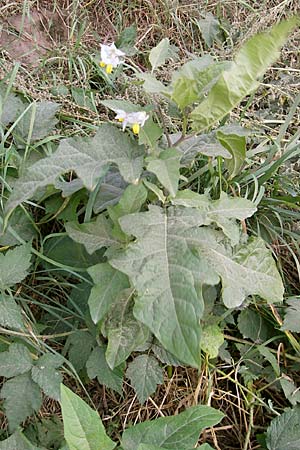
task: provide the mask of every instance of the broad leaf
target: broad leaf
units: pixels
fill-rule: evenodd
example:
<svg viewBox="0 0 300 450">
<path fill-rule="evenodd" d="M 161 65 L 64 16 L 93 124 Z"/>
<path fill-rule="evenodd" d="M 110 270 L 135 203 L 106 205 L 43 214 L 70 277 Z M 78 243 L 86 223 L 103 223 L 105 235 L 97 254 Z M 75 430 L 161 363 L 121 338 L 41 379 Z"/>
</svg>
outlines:
<svg viewBox="0 0 300 450">
<path fill-rule="evenodd" d="M 90 355 L 86 365 L 89 378 L 93 379 L 93 378 L 97 377 L 98 382 L 103 385 L 114 390 L 120 394 L 122 394 L 123 375 L 124 369 L 124 365 L 119 366 L 112 370 L 110 368 L 107 363 L 105 356 L 105 348 L 101 347 L 96 347 Z"/>
<path fill-rule="evenodd" d="M 16 119 L 17 114 L 22 110 L 23 103 L 18 97 L 11 93 L 9 93 L 4 101 L 6 90 L 4 86 L 0 86 L 0 125 L 5 127 Z"/>
<path fill-rule="evenodd" d="M 157 344 L 159 343 L 157 342 L 156 342 L 151 345 L 151 350 L 160 361 L 164 364 L 166 364 L 172 366 L 180 366 L 181 362 L 177 359 L 169 352 L 161 346 Z"/>
<path fill-rule="evenodd" d="M 68 352 L 69 358 L 70 363 L 74 366 L 75 370 L 78 372 L 84 368 L 89 357 L 95 344 L 95 340 L 93 336 L 89 333 L 78 329 L 75 333 L 70 335 L 67 340 L 64 350 Z"/>
<path fill-rule="evenodd" d="M 107 363 L 112 370 L 126 360 L 133 350 L 145 343 L 149 335 L 149 330 L 143 324 L 136 320 L 132 313 L 133 305 L 133 289 L 127 289 L 122 292 L 115 301 L 108 315 L 102 332 L 107 336 L 108 342 L 106 354 Z"/>
<path fill-rule="evenodd" d="M 232 178 L 239 174 L 244 163 L 246 158 L 246 136 L 247 134 L 243 128 L 235 126 L 227 126 L 219 129 L 216 134 L 218 139 L 222 146 L 226 148 L 233 157 L 229 160 L 225 162 L 229 172 L 230 178 Z"/>
<path fill-rule="evenodd" d="M 0 376 L 4 377 L 9 378 L 22 374 L 30 370 L 32 366 L 33 362 L 29 350 L 23 344 L 14 343 L 9 345 L 9 350 L 4 352 L 0 352 Z"/>
<path fill-rule="evenodd" d="M 153 421 L 147 421 L 139 424 L 124 431 L 122 438 L 122 448 L 125 450 L 136 450 L 140 444 L 148 444 L 162 448 L 171 449 L 178 449 L 182 450 L 191 449 L 198 441 L 199 435 L 204 428 L 211 427 L 220 422 L 223 417 L 222 413 L 208 406 L 194 406 L 175 416 L 159 418 Z"/>
<path fill-rule="evenodd" d="M 0 296 L 0 324 L 3 326 L 8 328 L 23 329 L 24 325 L 23 324 L 21 309 L 12 297 L 6 295 Z"/>
<path fill-rule="evenodd" d="M 114 99 L 110 100 L 105 100 L 101 101 L 102 104 L 113 111 L 117 113 L 118 110 L 122 110 L 129 113 L 131 112 L 135 112 L 143 110 L 143 109 L 139 104 L 135 104 L 129 101 L 125 100 L 119 100 Z"/>
<path fill-rule="evenodd" d="M 129 287 L 129 282 L 128 277 L 121 272 L 116 270 L 107 263 L 101 263 L 88 268 L 88 273 L 92 278 L 95 285 L 92 289 L 90 295 L 88 302 L 92 319 L 96 323 L 102 320 L 110 309 L 111 305 L 115 302 L 118 295 L 122 290 Z"/>
<path fill-rule="evenodd" d="M 171 148 L 162 151 L 157 159 L 151 158 L 146 159 L 148 162 L 147 169 L 151 172 L 155 174 L 162 185 L 169 191 L 171 196 L 174 198 L 178 189 L 178 185 L 180 173 L 179 173 L 181 154 L 178 150 Z"/>
<path fill-rule="evenodd" d="M 147 93 L 160 93 L 167 92 L 168 88 L 168 87 L 163 84 L 163 83 L 156 79 L 154 75 L 147 73 L 140 73 L 136 75 L 138 79 L 144 80 L 143 87 Z"/>
<path fill-rule="evenodd" d="M 266 441 L 268 450 L 299 450 L 300 446 L 300 408 L 299 406 L 292 409 L 287 409 L 284 413 L 272 420 L 271 424 L 267 430 L 267 437 Z"/>
<path fill-rule="evenodd" d="M 127 185 L 117 169 L 113 167 L 111 167 L 105 176 L 98 192 L 96 197 L 93 209 L 95 214 L 97 214 L 106 209 L 110 205 L 112 206 L 118 202 Z"/>
<path fill-rule="evenodd" d="M 279 51 L 291 32 L 295 27 L 297 23 L 297 18 L 293 18 L 274 26 L 269 32 L 258 34 L 251 38 L 240 50 L 230 68 L 222 73 L 216 84 L 211 89 L 206 99 L 198 106 L 194 110 L 191 115 L 194 130 L 198 132 L 207 129 L 223 118 L 236 106 L 240 103 L 243 98 L 257 89 L 259 85 L 258 79 L 262 77 L 268 68 L 279 56 Z"/>
<path fill-rule="evenodd" d="M 4 404 L 5 412 L 7 416 L 10 430 L 13 431 L 29 416 L 40 409 L 42 402 L 41 394 L 39 386 L 32 381 L 30 373 L 29 372 L 19 375 L 5 382 L 1 391 L 0 398 L 5 399 Z"/>
<path fill-rule="evenodd" d="M 224 342 L 224 337 L 223 333 L 217 324 L 213 324 L 211 325 L 207 325 L 202 327 L 201 349 L 206 353 L 207 353 L 210 358 L 216 358 L 219 352 L 219 348 L 221 347 Z"/>
<path fill-rule="evenodd" d="M 81 244 L 83 244 L 89 254 L 92 254 L 103 247 L 108 247 L 118 242 L 116 240 L 112 235 L 112 229 L 110 221 L 106 219 L 104 215 L 101 214 L 97 216 L 96 220 L 88 223 L 84 223 L 80 224 L 76 222 L 70 222 L 66 223 L 65 227 L 68 234 L 73 240 Z"/>
<path fill-rule="evenodd" d="M 91 408 L 78 396 L 69 389 L 63 385 L 61 385 L 61 404 L 64 427 L 64 435 L 70 450 L 112 450 L 116 444 L 107 436 L 106 432 L 98 413 Z"/>
<path fill-rule="evenodd" d="M 122 195 L 118 204 L 112 207 L 108 206 L 108 212 L 110 217 L 114 224 L 113 235 L 117 238 L 126 241 L 127 237 L 122 231 L 119 224 L 119 220 L 122 216 L 139 211 L 143 205 L 147 198 L 147 190 L 142 183 L 140 183 L 136 185 L 129 185 L 125 190 Z"/>
<path fill-rule="evenodd" d="M 210 134 L 202 134 L 198 136 L 187 136 L 176 148 L 182 153 L 181 162 L 182 165 L 186 166 L 190 165 L 198 154 L 202 154 L 211 157 L 215 157 L 220 156 L 224 158 L 228 159 L 232 158 L 231 153 L 227 150 L 220 143 L 212 133 Z M 176 142 L 177 139 L 179 139 L 180 135 L 176 134 L 171 136 L 172 143 Z"/>
<path fill-rule="evenodd" d="M 3 290 L 20 282 L 27 276 L 30 265 L 31 255 L 31 244 L 29 241 L 28 243 L 20 246 L 18 246 L 11 250 L 9 250 L 4 254 L 0 252 L 0 290 Z"/>
<path fill-rule="evenodd" d="M 283 373 L 280 379 L 280 384 L 285 396 L 290 403 L 294 406 L 298 403 L 300 403 L 300 394 L 299 390 L 291 378 L 284 374 Z"/>
<path fill-rule="evenodd" d="M 284 289 L 282 281 L 274 260 L 271 251 L 267 249 L 263 240 L 259 238 L 251 238 L 246 245 L 241 246 L 239 250 L 233 255 L 226 254 L 222 247 L 217 245 L 214 248 L 202 245 L 201 252 L 202 256 L 206 258 L 211 268 L 215 270 L 221 277 L 223 287 L 222 291 L 222 295 L 224 303 L 228 308 L 238 307 L 248 295 L 258 295 L 270 303 L 282 301 Z"/>
<path fill-rule="evenodd" d="M 300 331 L 300 297 L 292 297 L 287 300 L 287 305 L 288 305 L 285 311 L 285 315 L 282 327 L 281 329 L 299 333 Z"/>
<path fill-rule="evenodd" d="M 141 127 L 139 135 L 139 144 L 141 145 L 145 145 L 151 148 L 155 148 L 157 142 L 161 137 L 163 133 L 163 129 L 156 123 L 153 121 L 152 117 L 149 117 L 145 123 L 143 127 Z"/>
<path fill-rule="evenodd" d="M 60 373 L 57 369 L 63 364 L 63 359 L 61 356 L 48 353 L 39 358 L 35 365 L 31 371 L 33 381 L 37 383 L 47 396 L 55 400 L 60 400 L 60 385 L 63 379 L 62 375 Z"/>
<path fill-rule="evenodd" d="M 40 160 L 28 168 L 25 174 L 15 184 L 14 189 L 6 205 L 6 211 L 9 212 L 22 202 L 32 197 L 37 189 L 55 183 L 58 176 L 70 171 L 75 171 L 77 175 L 82 181 L 85 187 L 90 190 L 94 189 L 100 176 L 106 172 L 108 165 L 113 164 L 117 165 L 121 174 L 126 181 L 135 183 L 139 178 L 142 170 L 144 149 L 136 143 L 131 138 L 115 127 L 107 124 L 103 124 L 98 129 L 96 135 L 92 138 L 74 138 L 62 140 L 57 150 L 50 156 Z"/>
<path fill-rule="evenodd" d="M 167 38 L 163 38 L 157 46 L 151 49 L 149 56 L 149 60 L 152 67 L 152 72 L 159 67 L 164 64 L 170 53 L 170 46 L 169 39 Z"/>
<path fill-rule="evenodd" d="M 55 117 L 55 115 L 59 109 L 60 106 L 56 103 L 47 101 L 43 101 L 38 103 L 32 103 L 31 106 L 18 123 L 13 132 L 15 139 L 16 137 L 17 142 L 24 145 L 30 136 L 30 142 L 36 141 L 41 139 L 49 135 L 53 130 L 55 126 L 58 121 Z M 23 105 L 24 111 L 27 105 Z M 30 130 L 31 130 L 31 134 L 29 135 Z"/>
<path fill-rule="evenodd" d="M 30 241 L 36 237 L 36 231 L 31 221 L 28 216 L 28 213 L 24 212 L 24 210 L 18 207 L 11 216 L 8 222 L 8 225 L 4 232 L 5 233 L 1 233 L 0 240 L 0 245 L 6 246 L 6 245 L 10 246 L 19 245 L 20 243 L 15 236 L 16 234 L 20 237 L 26 242 Z"/>
<path fill-rule="evenodd" d="M 219 20 L 214 17 L 212 13 L 208 12 L 209 13 L 206 13 L 203 19 L 201 19 L 197 20 L 197 23 L 201 31 L 203 39 L 204 39 L 206 45 L 210 48 L 212 45 L 220 30 L 220 25 Z"/>
<path fill-rule="evenodd" d="M 134 214 L 123 217 L 120 221 L 122 229 L 127 233 L 135 236 L 137 241 L 129 245 L 126 251 L 121 251 L 110 262 L 113 266 L 127 274 L 130 278 L 139 295 L 135 302 L 134 314 L 137 319 L 146 324 L 167 349 L 182 361 L 196 367 L 200 366 L 200 344 L 201 332 L 199 323 L 203 310 L 202 300 L 195 285 L 195 280 L 202 274 L 198 271 L 201 264 L 198 259 L 189 248 L 186 241 L 186 235 L 192 227 L 203 223 L 203 218 L 201 213 L 195 210 L 185 209 L 175 210 L 171 208 L 167 214 L 160 207 L 150 206 L 149 212 Z"/>
<path fill-rule="evenodd" d="M 163 383 L 163 371 L 158 362 L 155 358 L 147 355 L 140 355 L 128 364 L 126 375 L 130 380 L 131 385 L 134 389 L 137 395 L 137 397 L 140 403 L 143 404 L 151 394 L 155 392 L 157 385 Z"/>
<path fill-rule="evenodd" d="M 264 342 L 271 338 L 274 332 L 272 325 L 271 327 L 265 318 L 257 311 L 252 310 L 248 308 L 241 311 L 238 318 L 238 328 L 244 339 L 250 339 L 256 343 L 260 342 Z"/>
<path fill-rule="evenodd" d="M 43 450 L 30 443 L 26 436 L 18 430 L 12 435 L 7 439 L 3 441 L 0 441 L 0 450 Z"/>
</svg>

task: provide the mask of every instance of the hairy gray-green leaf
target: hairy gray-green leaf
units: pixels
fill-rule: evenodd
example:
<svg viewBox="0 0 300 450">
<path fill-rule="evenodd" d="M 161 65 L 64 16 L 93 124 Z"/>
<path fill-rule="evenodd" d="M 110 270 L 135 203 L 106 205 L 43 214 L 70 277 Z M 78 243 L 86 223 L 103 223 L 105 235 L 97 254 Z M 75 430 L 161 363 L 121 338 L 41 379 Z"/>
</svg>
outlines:
<svg viewBox="0 0 300 450">
<path fill-rule="evenodd" d="M 30 370 L 32 366 L 33 362 L 28 349 L 24 345 L 15 343 L 9 345 L 9 350 L 4 352 L 0 352 L 0 376 L 4 377 L 9 378 L 22 374 Z"/>
<path fill-rule="evenodd" d="M 103 330 L 108 339 L 108 343 L 106 353 L 106 359 L 109 366 L 112 370 L 116 367 L 123 363 L 135 348 L 145 343 L 149 335 L 149 331 L 147 327 L 134 318 L 132 311 L 134 302 L 132 297 L 133 293 L 133 289 L 125 289 L 118 297 L 110 310 Z"/>
<path fill-rule="evenodd" d="M 157 46 L 151 49 L 149 56 L 149 60 L 152 67 L 152 72 L 159 67 L 164 64 L 170 53 L 170 46 L 169 39 L 167 38 L 163 38 Z"/>
<path fill-rule="evenodd" d="M 29 241 L 28 243 L 20 246 L 18 246 L 11 250 L 9 250 L 4 254 L 0 252 L 0 289 L 6 289 L 9 287 L 21 282 L 28 274 L 28 270 L 31 264 L 30 262 L 31 258 L 31 244 Z"/>
<path fill-rule="evenodd" d="M 288 305 L 285 311 L 285 315 L 282 327 L 281 329 L 299 333 L 300 331 L 300 297 L 292 297 L 287 300 L 287 305 Z"/>
<path fill-rule="evenodd" d="M 223 333 L 217 324 L 213 324 L 211 325 L 207 325 L 203 326 L 202 331 L 201 347 L 202 351 L 208 354 L 210 358 L 216 358 L 219 352 L 219 348 L 221 347 L 224 342 L 224 337 Z"/>
<path fill-rule="evenodd" d="M 138 79 L 144 80 L 143 87 L 147 93 L 163 93 L 168 91 L 168 87 L 163 84 L 163 83 L 156 79 L 154 75 L 147 73 L 140 73 L 136 75 Z"/>
<path fill-rule="evenodd" d="M 73 240 L 81 244 L 83 244 L 89 254 L 92 254 L 103 247 L 108 247 L 112 245 L 117 243 L 117 241 L 112 235 L 112 229 L 110 221 L 106 219 L 105 215 L 99 214 L 95 221 L 80 224 L 76 222 L 69 222 L 64 225 L 68 234 Z"/>
<path fill-rule="evenodd" d="M 115 269 L 107 263 L 101 263 L 88 268 L 88 273 L 92 278 L 95 286 L 92 288 L 88 302 L 92 319 L 96 324 L 103 319 L 116 299 L 119 293 L 124 289 L 129 287 L 129 282 L 128 277 L 121 272 Z"/>
<path fill-rule="evenodd" d="M 287 409 L 284 413 L 272 420 L 270 425 L 267 430 L 267 436 L 266 441 L 268 450 L 299 450 L 300 446 L 300 405 L 291 409 Z"/>
<path fill-rule="evenodd" d="M 95 344 L 95 339 L 90 333 L 78 330 L 69 336 L 66 342 L 65 348 L 68 352 L 70 362 L 78 372 L 84 368 L 89 357 Z"/>
<path fill-rule="evenodd" d="M 44 450 L 31 444 L 25 435 L 19 430 L 16 431 L 16 432 L 7 439 L 3 441 L 0 441 L 0 450 Z"/>
<path fill-rule="evenodd" d="M 209 13 L 206 13 L 203 19 L 196 20 L 199 27 L 206 45 L 210 48 L 212 45 L 220 30 L 220 24 L 218 19 L 216 19 L 212 13 L 208 12 Z"/>
<path fill-rule="evenodd" d="M 131 385 L 134 389 L 137 395 L 137 397 L 140 403 L 143 404 L 151 394 L 155 392 L 157 385 L 163 383 L 163 371 L 158 362 L 154 357 L 146 355 L 140 355 L 128 364 L 126 375 L 130 380 Z"/>
<path fill-rule="evenodd" d="M 55 116 L 61 106 L 56 103 L 47 101 L 42 101 L 38 103 L 34 102 L 21 119 L 17 124 L 13 132 L 15 138 L 17 142 L 24 145 L 30 136 L 30 142 L 36 141 L 41 139 L 49 135 L 53 130 L 55 126 L 58 121 Z M 23 105 L 24 111 L 27 105 Z"/>
<path fill-rule="evenodd" d="M 155 146 L 157 142 L 161 137 L 163 133 L 163 129 L 155 122 L 153 121 L 152 117 L 149 117 L 145 123 L 143 127 L 141 127 L 139 134 L 139 144 L 141 145 L 145 145 L 151 148 L 155 148 Z"/>
<path fill-rule="evenodd" d="M 280 384 L 285 396 L 290 403 L 294 406 L 298 403 L 300 403 L 300 394 L 299 390 L 291 378 L 284 374 L 280 377 Z"/>
<path fill-rule="evenodd" d="M 99 190 L 96 197 L 93 208 L 95 215 L 106 209 L 110 205 L 112 206 L 118 202 L 125 189 L 127 184 L 122 177 L 119 172 L 115 167 L 111 167 L 103 179 Z"/>
<path fill-rule="evenodd" d="M 47 396 L 55 400 L 60 400 L 60 385 L 63 379 L 62 375 L 60 373 L 57 369 L 63 364 L 63 359 L 61 356 L 48 353 L 39 358 L 34 367 L 32 367 L 31 372 L 33 381 L 37 383 Z"/>
<path fill-rule="evenodd" d="M 199 435 L 204 428 L 211 427 L 220 422 L 224 415 L 220 412 L 208 406 L 201 406 L 192 407 L 181 413 L 175 416 L 163 417 L 155 420 L 143 422 L 124 431 L 121 444 L 124 450 L 136 450 L 140 444 L 148 444 L 162 448 L 184 450 L 191 449 L 198 441 Z"/>
<path fill-rule="evenodd" d="M 21 309 L 12 297 L 3 294 L 0 298 L 0 324 L 3 326 L 8 328 L 23 329 L 24 325 L 23 324 Z"/>
<path fill-rule="evenodd" d="M 15 120 L 17 115 L 22 109 L 23 104 L 21 100 L 16 96 L 10 92 L 6 97 L 6 91 L 5 86 L 0 86 L 0 124 L 6 127 L 10 123 L 11 123 Z"/>
<path fill-rule="evenodd" d="M 17 376 L 5 382 L 0 393 L 0 398 L 4 398 L 4 404 L 5 412 L 7 416 L 10 430 L 14 431 L 18 426 L 22 422 L 29 416 L 40 409 L 42 402 L 41 394 L 39 386 L 33 381 L 29 372 Z"/>
<path fill-rule="evenodd" d="M 229 172 L 230 178 L 232 178 L 239 174 L 244 163 L 246 158 L 246 134 L 241 131 L 242 129 L 236 126 L 229 126 L 227 127 L 223 127 L 217 131 L 216 135 L 219 141 L 224 148 L 228 150 L 232 157 L 230 160 L 226 161 L 226 165 Z"/>
<path fill-rule="evenodd" d="M 104 124 L 98 128 L 96 135 L 92 138 L 74 138 L 62 140 L 57 150 L 50 156 L 40 160 L 28 168 L 26 172 L 15 184 L 14 189 L 6 205 L 6 212 L 9 212 L 22 202 L 32 197 L 37 189 L 55 183 L 58 176 L 70 171 L 75 171 L 77 175 L 82 181 L 85 187 L 90 190 L 94 189 L 100 176 L 106 172 L 108 165 L 113 164 L 117 165 L 123 178 L 130 183 L 138 180 L 142 171 L 144 148 L 140 146 L 128 136 L 112 125 Z"/>
<path fill-rule="evenodd" d="M 272 326 L 270 326 L 267 320 L 263 318 L 259 311 L 255 311 L 248 308 L 241 311 L 238 318 L 238 328 L 244 339 L 250 339 L 255 342 L 264 342 L 271 338 L 274 332 Z"/>
<path fill-rule="evenodd" d="M 15 233 L 25 241 L 27 242 L 32 240 L 37 234 L 32 222 L 29 218 L 27 213 L 21 208 L 17 208 L 11 216 L 9 220 L 8 225 L 4 232 L 0 236 L 0 245 L 6 246 L 6 245 L 10 246 L 19 245 L 20 241 L 15 237 Z"/>
<path fill-rule="evenodd" d="M 217 272 L 220 276 L 222 281 L 222 295 L 224 303 L 228 308 L 233 308 L 239 306 L 248 295 L 258 295 L 270 303 L 282 301 L 284 289 L 283 284 L 270 250 L 266 248 L 264 241 L 260 238 L 251 238 L 246 245 L 241 246 L 239 250 L 231 256 L 224 251 L 221 246 L 215 246 L 215 248 L 202 246 L 201 253 L 207 260 L 211 268 Z"/>
<path fill-rule="evenodd" d="M 69 389 L 63 385 L 61 385 L 61 404 L 64 427 L 64 436 L 69 447 L 69 450 L 112 450 L 116 445 L 107 435 L 104 427 L 98 413 L 91 408 L 78 396 Z"/>
<path fill-rule="evenodd" d="M 242 46 L 230 68 L 222 73 L 217 82 L 210 91 L 206 99 L 199 104 L 194 110 L 191 115 L 193 122 L 193 128 L 198 132 L 202 131 L 210 127 L 223 118 L 245 97 L 257 89 L 259 85 L 258 79 L 262 77 L 270 65 L 278 58 L 280 49 L 297 23 L 297 18 L 293 18 L 275 25 L 269 32 L 259 34 L 251 38 Z"/>
<path fill-rule="evenodd" d="M 122 231 L 119 224 L 119 220 L 122 216 L 139 211 L 143 205 L 147 198 L 147 190 L 142 183 L 135 185 L 129 185 L 125 190 L 122 195 L 118 204 L 114 206 L 108 206 L 108 212 L 110 217 L 114 224 L 113 236 L 121 240 L 126 240 L 127 237 Z"/>
<path fill-rule="evenodd" d="M 103 385 L 114 390 L 120 394 L 122 394 L 123 375 L 124 369 L 124 365 L 120 365 L 113 370 L 108 366 L 105 355 L 105 347 L 96 347 L 90 355 L 86 365 L 89 378 L 93 379 L 93 378 L 97 377 L 98 382 Z"/>
<path fill-rule="evenodd" d="M 136 112 L 144 109 L 139 105 L 126 100 L 119 100 L 113 99 L 111 100 L 105 100 L 101 101 L 102 104 L 107 107 L 113 111 L 117 113 L 118 110 L 122 110 L 128 113 L 132 112 Z"/>
<path fill-rule="evenodd" d="M 182 165 L 186 166 L 190 165 L 198 154 L 202 154 L 210 157 L 214 157 L 221 156 L 226 159 L 232 158 L 231 153 L 227 150 L 220 143 L 215 137 L 214 134 L 202 134 L 198 136 L 193 136 L 187 137 L 175 147 L 182 153 L 181 162 Z M 176 142 L 176 140 L 180 138 L 180 134 L 171 135 L 172 143 Z"/>
<path fill-rule="evenodd" d="M 178 189 L 178 185 L 180 173 L 179 173 L 181 154 L 178 150 L 171 148 L 162 151 L 159 156 L 159 157 L 155 159 L 150 157 L 148 158 L 148 162 L 147 169 L 151 172 L 155 174 L 160 182 L 170 193 L 174 198 Z"/>
<path fill-rule="evenodd" d="M 167 214 L 162 208 L 151 206 L 148 212 L 129 215 L 120 219 L 121 227 L 126 233 L 134 235 L 137 239 L 135 243 L 130 244 L 125 251 L 120 251 L 110 262 L 113 266 L 127 274 L 131 280 L 139 295 L 135 301 L 134 314 L 137 319 L 146 324 L 164 346 L 179 359 L 197 368 L 200 364 L 200 345 L 201 331 L 199 323 L 203 310 L 203 303 L 195 285 L 195 279 L 199 279 L 205 269 L 197 257 L 190 249 L 186 241 L 186 236 L 191 228 L 203 223 L 203 215 L 194 209 L 176 209 L 170 208 Z M 218 278 L 214 277 L 213 281 L 217 282 Z"/>
</svg>

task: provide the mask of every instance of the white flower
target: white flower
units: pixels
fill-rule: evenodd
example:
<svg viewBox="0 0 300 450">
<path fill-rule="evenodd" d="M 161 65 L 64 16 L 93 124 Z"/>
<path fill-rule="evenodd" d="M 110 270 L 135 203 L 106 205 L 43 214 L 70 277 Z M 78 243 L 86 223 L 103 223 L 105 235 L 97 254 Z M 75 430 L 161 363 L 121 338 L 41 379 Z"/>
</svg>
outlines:
<svg viewBox="0 0 300 450">
<path fill-rule="evenodd" d="M 124 55 L 126 54 L 124 52 L 116 48 L 114 43 L 107 45 L 101 44 L 101 57 L 100 66 L 102 67 L 106 67 L 106 71 L 109 75 L 111 73 L 113 68 L 117 67 L 123 60 Z"/>
<path fill-rule="evenodd" d="M 126 126 L 131 126 L 134 134 L 139 134 L 140 130 L 140 128 L 144 126 L 145 123 L 149 116 L 147 115 L 145 111 L 134 112 L 130 112 L 128 113 L 123 110 L 115 110 L 116 114 L 117 112 L 116 119 L 120 122 L 122 123 L 122 127 L 123 131 L 125 130 Z"/>
</svg>

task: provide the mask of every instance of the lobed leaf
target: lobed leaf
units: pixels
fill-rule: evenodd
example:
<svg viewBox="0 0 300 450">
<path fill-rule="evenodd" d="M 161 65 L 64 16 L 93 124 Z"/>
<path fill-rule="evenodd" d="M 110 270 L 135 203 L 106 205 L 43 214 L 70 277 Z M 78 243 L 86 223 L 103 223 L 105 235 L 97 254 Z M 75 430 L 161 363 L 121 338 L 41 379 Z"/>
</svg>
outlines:
<svg viewBox="0 0 300 450">
<path fill-rule="evenodd" d="M 163 382 L 163 371 L 158 362 L 154 357 L 146 355 L 140 355 L 128 364 L 126 375 L 130 380 L 131 385 L 134 389 L 137 395 L 137 397 L 140 403 L 143 404 L 151 394 L 155 392 L 157 385 L 162 384 Z"/>
<path fill-rule="evenodd" d="M 0 290 L 4 290 L 11 286 L 21 282 L 28 274 L 28 270 L 31 264 L 31 241 L 26 244 L 18 246 L 11 250 L 9 250 L 4 254 L 0 253 Z"/>
</svg>

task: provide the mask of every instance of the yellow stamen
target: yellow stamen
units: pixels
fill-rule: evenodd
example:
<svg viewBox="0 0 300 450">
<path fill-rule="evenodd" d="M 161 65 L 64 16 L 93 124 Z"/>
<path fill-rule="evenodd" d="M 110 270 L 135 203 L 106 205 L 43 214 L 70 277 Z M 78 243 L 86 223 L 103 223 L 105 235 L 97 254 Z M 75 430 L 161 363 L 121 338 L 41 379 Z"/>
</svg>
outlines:
<svg viewBox="0 0 300 450">
<path fill-rule="evenodd" d="M 100 61 L 99 66 L 100 64 L 100 67 L 104 68 L 106 65 L 103 61 Z"/>
<path fill-rule="evenodd" d="M 122 123 L 123 121 L 124 123 L 124 118 L 118 118 L 118 121 Z"/>
<path fill-rule="evenodd" d="M 140 130 L 140 125 L 138 123 L 134 123 L 132 127 L 133 133 L 138 135 Z"/>
<path fill-rule="evenodd" d="M 113 66 L 110 64 L 109 63 L 106 67 L 106 72 L 107 74 L 111 74 L 113 69 Z"/>
</svg>

